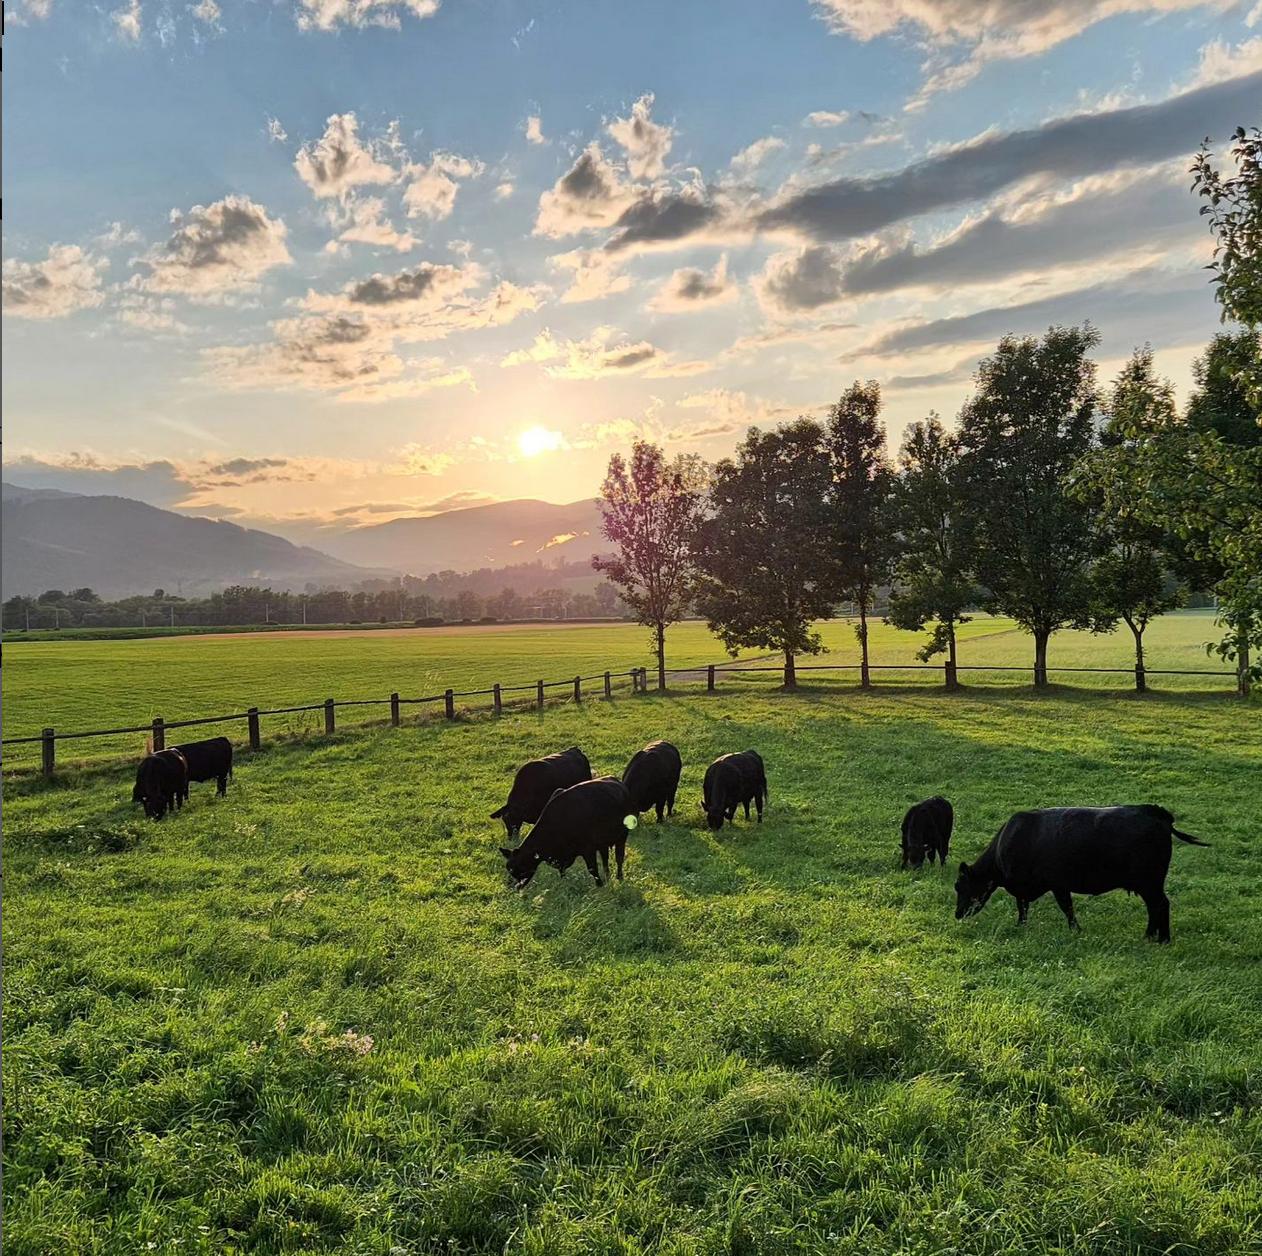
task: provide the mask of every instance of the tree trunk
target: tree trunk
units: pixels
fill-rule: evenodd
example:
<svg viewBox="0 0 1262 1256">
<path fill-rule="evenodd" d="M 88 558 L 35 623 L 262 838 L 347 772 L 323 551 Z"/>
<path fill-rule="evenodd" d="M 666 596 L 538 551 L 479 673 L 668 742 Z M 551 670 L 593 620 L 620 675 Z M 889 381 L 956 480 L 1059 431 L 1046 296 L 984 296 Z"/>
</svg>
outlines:
<svg viewBox="0 0 1262 1256">
<path fill-rule="evenodd" d="M 954 623 L 953 620 L 947 624 L 948 634 L 948 688 L 954 690 L 958 688 L 956 642 Z"/>
<path fill-rule="evenodd" d="M 1248 698 L 1250 693 L 1250 654 L 1248 638 L 1243 633 L 1238 640 L 1238 695 L 1243 698 Z"/>
<path fill-rule="evenodd" d="M 1135 649 L 1136 661 L 1135 665 L 1136 691 L 1141 692 L 1146 692 L 1146 680 L 1144 655 L 1142 639 L 1144 628 L 1137 628 L 1134 623 L 1128 621 L 1135 640 Z"/>
<path fill-rule="evenodd" d="M 660 622 L 656 624 L 656 649 L 658 669 L 658 691 L 666 691 L 665 644 L 665 624 Z"/>
<path fill-rule="evenodd" d="M 870 687 L 867 615 L 867 602 L 865 597 L 859 602 L 861 658 L 861 687 L 866 689 Z"/>
<path fill-rule="evenodd" d="M 1034 632 L 1035 650 L 1034 687 L 1039 688 L 1046 688 L 1048 683 L 1047 674 L 1047 646 L 1050 635 L 1049 631 L 1038 631 Z"/>
<path fill-rule="evenodd" d="M 792 690 L 796 689 L 795 656 L 786 650 L 785 655 L 784 678 L 784 686 L 785 690 Z"/>
</svg>

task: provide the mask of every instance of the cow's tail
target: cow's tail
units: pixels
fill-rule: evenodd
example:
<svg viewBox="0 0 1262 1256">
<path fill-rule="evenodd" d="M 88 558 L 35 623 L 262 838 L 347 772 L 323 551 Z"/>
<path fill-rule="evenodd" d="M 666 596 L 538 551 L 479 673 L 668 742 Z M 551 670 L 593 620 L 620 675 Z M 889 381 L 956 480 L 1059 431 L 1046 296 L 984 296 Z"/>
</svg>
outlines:
<svg viewBox="0 0 1262 1256">
<path fill-rule="evenodd" d="M 1204 847 L 1208 847 L 1212 845 L 1202 841 L 1192 836 L 1182 832 L 1172 826 L 1172 833 L 1183 842 L 1194 845 Z"/>
</svg>

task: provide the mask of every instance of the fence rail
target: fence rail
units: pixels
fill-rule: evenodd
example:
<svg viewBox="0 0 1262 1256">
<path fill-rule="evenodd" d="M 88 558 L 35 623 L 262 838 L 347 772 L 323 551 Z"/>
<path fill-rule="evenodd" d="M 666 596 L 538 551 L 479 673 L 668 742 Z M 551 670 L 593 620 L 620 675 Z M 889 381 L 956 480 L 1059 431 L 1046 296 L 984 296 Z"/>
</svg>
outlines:
<svg viewBox="0 0 1262 1256">
<path fill-rule="evenodd" d="M 508 686 L 497 683 L 489 688 L 457 691 L 448 687 L 443 693 L 409 698 L 396 692 L 385 698 L 337 700 L 331 698 L 315 703 L 267 709 L 252 707 L 243 712 L 171 721 L 156 717 L 148 723 L 110 729 L 61 732 L 46 727 L 39 735 L 2 739 L 0 747 L 40 744 L 42 773 L 49 778 L 56 773 L 56 742 L 144 733 L 151 739 L 154 751 L 165 749 L 166 734 L 173 729 L 246 721 L 250 749 L 261 749 L 261 717 L 323 711 L 325 733 L 336 732 L 336 710 L 356 707 L 389 706 L 392 726 L 401 724 L 401 706 L 443 703 L 446 719 L 456 719 L 455 699 L 490 697 L 495 715 L 502 714 L 504 695 L 534 692 L 536 709 L 544 709 L 546 689 L 571 689 L 574 703 L 583 702 L 583 685 L 601 681 L 603 697 L 612 698 L 614 679 L 630 678 L 633 694 L 648 692 L 648 669 L 641 667 L 623 671 L 607 671 L 586 676 Z M 794 672 L 861 672 L 863 686 L 869 687 L 868 673 L 878 671 L 932 671 L 943 675 L 946 689 L 958 688 L 957 672 L 1031 672 L 1028 666 L 947 663 L 941 664 L 921 663 L 899 664 L 795 664 Z M 1236 679 L 1240 696 L 1248 696 L 1247 672 L 1226 670 L 1045 666 L 1042 672 L 1131 675 L 1137 690 L 1144 691 L 1147 676 L 1209 676 Z M 719 673 L 782 673 L 785 665 L 733 662 L 667 669 L 666 677 L 702 677 L 709 692 L 716 691 Z"/>
</svg>

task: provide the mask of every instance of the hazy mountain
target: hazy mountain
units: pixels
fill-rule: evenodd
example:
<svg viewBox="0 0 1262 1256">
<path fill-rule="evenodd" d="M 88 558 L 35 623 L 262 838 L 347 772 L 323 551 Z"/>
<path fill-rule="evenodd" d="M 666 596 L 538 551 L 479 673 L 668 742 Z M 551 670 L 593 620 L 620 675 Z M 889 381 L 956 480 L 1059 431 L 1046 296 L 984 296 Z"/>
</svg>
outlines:
<svg viewBox="0 0 1262 1256">
<path fill-rule="evenodd" d="M 234 584 L 254 584 L 301 591 L 308 582 L 343 588 L 380 574 L 271 534 L 227 522 L 185 516 L 122 497 L 76 495 L 53 490 L 32 490 L 4 483 L 2 510 L 2 596 L 34 595 L 51 588 L 67 589 L 88 586 L 107 599 L 164 589 L 200 596 Z"/>
<path fill-rule="evenodd" d="M 345 560 L 361 564 L 387 567 L 419 576 L 442 570 L 460 571 L 561 557 L 573 563 L 610 548 L 601 533 L 601 517 L 594 498 L 558 505 L 531 499 L 522 499 L 444 512 L 430 517 L 407 518 L 361 527 L 321 542 L 328 551 Z"/>
</svg>

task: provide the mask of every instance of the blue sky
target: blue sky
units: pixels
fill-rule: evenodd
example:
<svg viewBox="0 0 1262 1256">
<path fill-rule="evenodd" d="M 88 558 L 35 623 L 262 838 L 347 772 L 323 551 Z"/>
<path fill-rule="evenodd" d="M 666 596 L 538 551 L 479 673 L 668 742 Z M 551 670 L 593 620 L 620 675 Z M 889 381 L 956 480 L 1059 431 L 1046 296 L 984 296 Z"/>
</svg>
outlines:
<svg viewBox="0 0 1262 1256">
<path fill-rule="evenodd" d="M 213 0 L 176 4 L 14 0 L 6 29 L 4 308 L 6 476 L 20 483 L 135 496 L 162 506 L 227 517 L 316 543 L 331 530 L 419 511 L 521 495 L 566 501 L 595 491 L 609 454 L 639 433 L 712 459 L 728 452 L 745 429 L 818 409 L 859 376 L 883 382 L 891 441 L 931 409 L 954 416 L 977 360 L 1002 334 L 1091 319 L 1104 335 L 1099 361 L 1106 379 L 1133 345 L 1151 341 L 1161 367 L 1186 389 L 1191 358 L 1219 326 L 1203 270 L 1210 246 L 1185 174 L 1198 141 L 1262 119 L 1262 5 L 1179 0 L 857 0 L 536 4 L 483 0 Z"/>
</svg>

